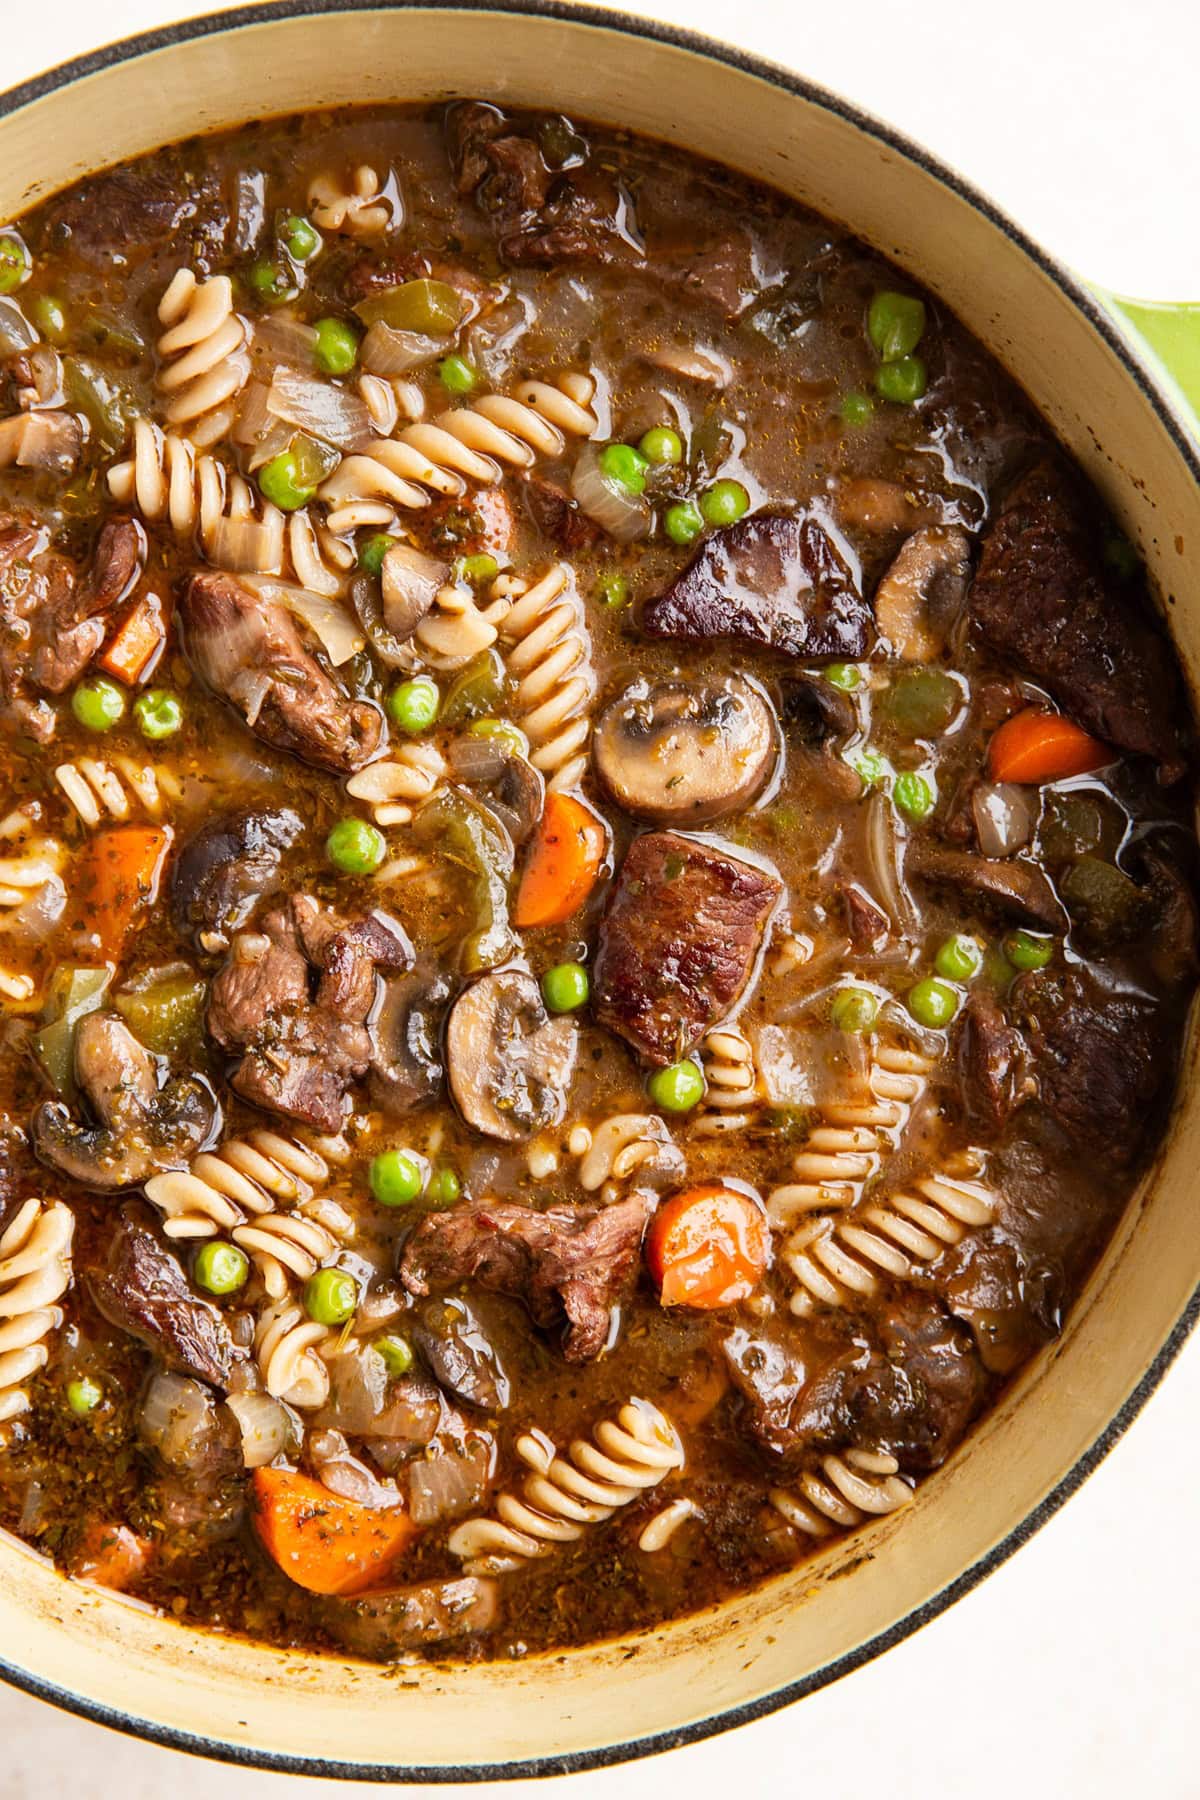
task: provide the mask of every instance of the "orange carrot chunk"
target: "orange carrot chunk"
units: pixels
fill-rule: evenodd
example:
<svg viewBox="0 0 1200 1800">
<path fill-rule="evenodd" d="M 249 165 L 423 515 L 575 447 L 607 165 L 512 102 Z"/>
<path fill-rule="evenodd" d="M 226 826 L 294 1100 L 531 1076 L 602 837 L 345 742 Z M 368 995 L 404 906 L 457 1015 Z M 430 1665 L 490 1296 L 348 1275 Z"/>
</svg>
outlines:
<svg viewBox="0 0 1200 1800">
<path fill-rule="evenodd" d="M 561 923 L 571 917 L 583 905 L 599 876 L 607 851 L 607 833 L 602 823 L 583 802 L 567 794 L 549 793 L 538 830 L 533 841 L 519 886 L 514 913 L 515 924 L 521 929 Z"/>
<path fill-rule="evenodd" d="M 993 735 L 989 749 L 989 765 L 993 781 L 1035 784 L 1089 772 L 1115 760 L 1111 749 L 1060 714 L 1028 708 L 1008 719 Z"/>
<path fill-rule="evenodd" d="M 760 1281 L 769 1261 L 769 1232 L 764 1213 L 749 1195 L 717 1183 L 702 1184 L 674 1195 L 658 1208 L 649 1228 L 645 1246 L 646 1264 L 659 1287 L 662 1304 L 707 1309 L 724 1307 L 747 1297 Z"/>
<path fill-rule="evenodd" d="M 154 664 L 166 640 L 166 627 L 159 598 L 147 593 L 126 614 L 98 660 L 100 669 L 130 686 L 137 685 Z"/>
<path fill-rule="evenodd" d="M 70 1575 L 117 1590 L 125 1590 L 144 1574 L 154 1554 L 154 1546 L 150 1540 L 137 1535 L 128 1526 L 93 1517 L 87 1524 L 80 1535 L 70 1562 Z"/>
<path fill-rule="evenodd" d="M 170 828 L 125 826 L 99 833 L 89 841 L 77 864 L 74 885 L 88 927 L 97 939 L 103 957 L 118 961 L 138 918 L 157 898 L 162 872 L 172 838 Z"/>
<path fill-rule="evenodd" d="M 376 1509 L 339 1497 L 308 1476 L 285 1468 L 263 1467 L 256 1470 L 252 1479 L 251 1515 L 258 1535 L 268 1554 L 291 1580 L 309 1591 L 327 1596 L 356 1593 L 383 1582 L 400 1553 L 420 1531 L 404 1508 Z"/>
</svg>

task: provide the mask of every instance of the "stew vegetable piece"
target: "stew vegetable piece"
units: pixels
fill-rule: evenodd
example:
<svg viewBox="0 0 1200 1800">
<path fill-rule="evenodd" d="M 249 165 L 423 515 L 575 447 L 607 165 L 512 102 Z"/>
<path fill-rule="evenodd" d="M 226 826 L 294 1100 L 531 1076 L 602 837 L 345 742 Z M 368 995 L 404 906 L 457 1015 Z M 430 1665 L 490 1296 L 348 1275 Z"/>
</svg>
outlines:
<svg viewBox="0 0 1200 1800">
<path fill-rule="evenodd" d="M 340 1656 L 509 1658 L 632 1631 L 736 1594 L 907 1502 L 1026 1360 L 1057 1335 L 1160 1138 L 1197 971 L 1192 719 L 1139 559 L 1021 395 L 939 302 L 835 225 L 664 145 L 478 101 L 427 111 L 349 109 L 200 139 L 91 178 L 0 231 L 0 1338 L 0 1521 L 63 1567 L 200 1626 Z"/>
</svg>

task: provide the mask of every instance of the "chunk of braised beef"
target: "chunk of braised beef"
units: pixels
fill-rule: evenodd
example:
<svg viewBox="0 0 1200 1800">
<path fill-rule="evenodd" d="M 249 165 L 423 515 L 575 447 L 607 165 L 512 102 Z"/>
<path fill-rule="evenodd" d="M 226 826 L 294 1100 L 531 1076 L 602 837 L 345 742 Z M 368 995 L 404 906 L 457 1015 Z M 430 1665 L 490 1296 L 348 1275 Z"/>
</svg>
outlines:
<svg viewBox="0 0 1200 1800">
<path fill-rule="evenodd" d="M 360 768 L 377 751 L 383 735 L 383 716 L 370 702 L 352 699 L 303 646 L 294 618 L 280 603 L 266 599 L 229 574 L 206 570 L 193 575 L 185 591 L 180 613 L 189 658 L 205 683 L 233 706 L 253 732 L 268 744 L 322 768 L 344 774 Z"/>
<path fill-rule="evenodd" d="M 976 899 L 984 910 L 1047 931 L 1062 931 L 1067 924 L 1066 913 L 1048 877 L 1036 863 L 1019 858 L 991 859 L 966 851 L 943 848 L 919 836 L 911 840 L 906 860 L 906 873 L 922 881 Z"/>
<path fill-rule="evenodd" d="M 493 1630 L 500 1612 L 499 1583 L 487 1578 L 461 1576 L 407 1587 L 379 1590 L 359 1597 L 330 1599 L 322 1603 L 322 1616 L 329 1633 L 351 1653 L 386 1662 L 423 1646 L 473 1637 Z"/>
<path fill-rule="evenodd" d="M 536 529 L 566 553 L 592 548 L 603 535 L 601 528 L 582 511 L 566 490 L 557 483 L 535 474 L 528 474 L 523 478 L 522 489 L 527 513 Z"/>
<path fill-rule="evenodd" d="M 110 1323 L 136 1338 L 153 1350 L 165 1367 L 194 1376 L 217 1387 L 228 1388 L 234 1371 L 247 1354 L 236 1346 L 219 1309 L 196 1293 L 180 1262 L 157 1235 L 149 1208 L 139 1202 L 127 1202 L 117 1215 L 103 1262 L 81 1270 L 95 1305 Z"/>
<path fill-rule="evenodd" d="M 1091 519 L 1071 478 L 1060 465 L 1047 459 L 1038 463 L 1015 486 L 984 538 L 968 601 L 971 620 L 991 649 L 1043 683 L 1077 723 L 1119 749 L 1155 758 L 1163 780 L 1177 779 L 1185 769 L 1176 728 L 1178 684 L 1163 636 L 1154 628 L 1149 602 L 1143 594 L 1136 605 L 1104 571 L 1099 552 L 1099 528 Z"/>
<path fill-rule="evenodd" d="M 947 1255 L 939 1269 L 938 1290 L 950 1311 L 970 1328 L 985 1369 L 995 1374 L 1006 1375 L 1055 1338 L 1060 1327 L 1063 1290 L 1061 1266 L 1029 1259 L 1016 1244 L 989 1234 L 969 1233 Z"/>
<path fill-rule="evenodd" d="M 211 819 L 184 845 L 173 865 L 170 884 L 172 914 L 177 930 L 203 949 L 220 949 L 230 933 L 245 924 L 259 900 L 278 890 L 283 854 L 297 843 L 304 829 L 302 818 L 288 807 L 269 810 L 247 810 Z"/>
<path fill-rule="evenodd" d="M 642 609 L 642 628 L 650 637 L 692 640 L 729 639 L 811 659 L 855 660 L 865 655 L 871 638 L 871 612 L 833 539 L 820 520 L 798 514 L 763 513 L 715 531 L 706 538 L 680 576 Z"/>
<path fill-rule="evenodd" d="M 176 263 L 191 264 L 199 256 L 215 257 L 223 242 L 229 220 L 215 173 L 198 174 L 182 167 L 178 158 L 169 153 L 145 162 L 115 168 L 77 184 L 50 206 L 45 217 L 49 240 L 98 270 L 124 264 L 126 245 L 143 243 L 170 254 Z"/>
<path fill-rule="evenodd" d="M 985 988 L 973 988 L 955 1026 L 955 1063 L 966 1119 L 973 1129 L 987 1136 L 998 1136 L 1018 1106 L 1035 1090 L 1029 1074 L 1027 1049 L 1021 1033 L 1010 1023 L 995 996 Z"/>
<path fill-rule="evenodd" d="M 73 561 L 48 546 L 48 535 L 33 519 L 7 514 L 0 517 L 0 691 L 7 709 L 36 740 L 46 743 L 55 735 L 55 713 L 37 694 L 61 695 L 79 676 L 104 643 L 107 630 L 107 608 L 113 583 L 104 575 L 134 530 L 128 521 L 114 522 L 101 534 L 92 578 L 80 579 Z"/>
<path fill-rule="evenodd" d="M 637 1192 L 610 1206 L 550 1207 L 542 1211 L 510 1201 L 478 1202 L 427 1215 L 406 1243 L 398 1271 L 405 1288 L 417 1297 L 467 1281 L 523 1301 L 536 1325 L 546 1329 L 566 1324 L 562 1353 L 568 1362 L 587 1362 L 602 1354 L 610 1336 L 614 1311 L 631 1290 L 650 1204 L 648 1195 Z"/>
<path fill-rule="evenodd" d="M 769 922 L 783 888 L 776 874 L 679 833 L 655 832 L 636 837 L 625 858 L 600 929 L 594 981 L 596 1018 L 649 1062 L 665 1066 L 687 1053 L 710 1027 L 728 1014 L 750 984 Z"/>
<path fill-rule="evenodd" d="M 891 923 L 888 917 L 863 889 L 853 882 L 841 887 L 840 893 L 846 916 L 847 929 L 852 950 L 861 955 L 877 954 L 886 946 L 891 930 Z"/>
</svg>

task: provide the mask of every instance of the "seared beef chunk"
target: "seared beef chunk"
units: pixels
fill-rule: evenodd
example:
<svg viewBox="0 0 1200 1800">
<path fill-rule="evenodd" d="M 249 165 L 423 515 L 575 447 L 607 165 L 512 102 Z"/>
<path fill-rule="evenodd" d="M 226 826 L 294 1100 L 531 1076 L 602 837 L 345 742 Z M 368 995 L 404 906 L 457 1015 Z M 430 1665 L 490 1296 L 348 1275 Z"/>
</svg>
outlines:
<svg viewBox="0 0 1200 1800">
<path fill-rule="evenodd" d="M 989 859 L 969 852 L 945 849 L 918 836 L 911 841 L 905 871 L 923 881 L 976 899 L 985 910 L 1043 930 L 1062 931 L 1066 924 L 1066 915 L 1047 876 L 1039 866 L 1019 858 Z"/>
<path fill-rule="evenodd" d="M 166 1366 L 225 1389 L 245 1353 L 234 1344 L 220 1310 L 194 1291 L 177 1257 L 168 1250 L 155 1231 L 149 1208 L 139 1202 L 126 1202 L 117 1216 L 103 1264 L 84 1268 L 83 1273 L 96 1306 L 109 1322 L 147 1344 Z"/>
<path fill-rule="evenodd" d="M 844 905 L 851 948 L 858 955 L 876 954 L 885 947 L 890 934 L 891 926 L 888 917 L 858 884 L 849 883 L 841 889 L 841 897 Z"/>
<path fill-rule="evenodd" d="M 1170 1054 L 1162 1034 L 1159 1010 L 1136 993 L 1107 988 L 1079 967 L 1024 976 L 1015 986 L 1011 1004 L 1013 1015 L 1025 1028 L 1032 1050 L 1041 1104 L 1078 1151 L 1103 1165 L 1129 1166 L 1136 1161 L 1151 1128 L 1160 1114 Z"/>
<path fill-rule="evenodd" d="M 253 731 L 268 744 L 337 773 L 350 773 L 371 759 L 381 742 L 383 723 L 379 710 L 367 701 L 351 700 L 304 647 L 291 614 L 280 604 L 260 596 L 230 575 L 209 571 L 192 575 L 180 610 L 190 659 L 204 681 L 233 705 Z"/>
<path fill-rule="evenodd" d="M 611 1330 L 613 1310 L 630 1289 L 649 1208 L 648 1196 L 637 1192 L 608 1207 L 550 1207 L 543 1211 L 506 1201 L 469 1203 L 444 1213 L 428 1213 L 406 1244 L 400 1266 L 401 1281 L 411 1294 L 422 1295 L 468 1281 L 522 1300 L 537 1325 L 547 1329 L 567 1320 L 563 1354 L 568 1362 L 588 1362 L 603 1352 Z"/>
<path fill-rule="evenodd" d="M 707 537 L 681 575 L 661 594 L 647 602 L 642 614 L 642 628 L 650 637 L 701 640 L 728 638 L 747 644 L 767 646 L 797 657 L 856 660 L 866 654 L 870 638 L 871 613 L 830 535 L 818 520 L 794 514 L 759 514 L 714 532 Z"/>
<path fill-rule="evenodd" d="M 234 1087 L 246 1100 L 331 1134 L 340 1128 L 349 1083 L 365 1074 L 373 1054 L 366 1022 L 377 1000 L 378 974 L 401 972 L 412 964 L 412 948 L 400 926 L 378 911 L 350 924 L 321 909 L 310 897 L 302 895 L 269 912 L 259 931 L 235 940 L 231 957 L 213 984 L 208 1015 L 208 1031 L 224 1050 L 245 1052 L 232 1078 Z M 310 971 L 317 981 L 315 997 L 310 998 Z"/>
<path fill-rule="evenodd" d="M 595 973 L 595 1016 L 652 1064 L 668 1065 L 690 1050 L 710 1027 L 728 1014 L 750 982 L 769 920 L 783 888 L 775 875 L 696 840 L 663 831 L 635 838 L 626 856 L 601 928 Z"/>
<path fill-rule="evenodd" d="M 418 1310 L 417 1321 L 408 1334 L 440 1387 L 455 1400 L 485 1412 L 503 1411 L 509 1403 L 512 1388 L 498 1355 L 478 1319 L 466 1304 L 457 1300 L 429 1300 Z"/>
<path fill-rule="evenodd" d="M 129 596 L 141 575 L 146 561 L 147 542 L 144 528 L 138 521 L 126 518 L 114 518 L 105 522 L 98 537 L 90 569 L 80 589 L 89 615 L 109 611 Z"/>
<path fill-rule="evenodd" d="M 1060 1265 L 1030 1263 L 1013 1244 L 989 1234 L 970 1233 L 947 1255 L 939 1272 L 938 1290 L 950 1311 L 971 1329 L 984 1367 L 991 1373 L 1006 1375 L 1056 1336 L 1061 1326 L 1062 1279 Z"/>
<path fill-rule="evenodd" d="M 304 830 L 302 819 L 289 808 L 238 812 L 212 819 L 187 842 L 175 861 L 171 877 L 171 907 L 177 931 L 208 952 L 225 947 L 229 934 L 246 923 L 259 899 L 275 892 L 280 884 L 283 853 L 295 844 Z"/>
<path fill-rule="evenodd" d="M 159 1087 L 159 1065 L 116 1014 L 95 1011 L 81 1019 L 75 1029 L 75 1077 L 95 1121 L 81 1124 L 61 1101 L 45 1101 L 32 1116 L 32 1139 L 39 1158 L 81 1185 L 108 1191 L 139 1185 L 160 1171 L 183 1168 L 214 1134 L 221 1116 L 208 1084 L 191 1075 L 173 1077 Z"/>
<path fill-rule="evenodd" d="M 1016 1108 L 1036 1089 L 1029 1075 L 1026 1047 L 1020 1032 L 1011 1025 L 993 994 L 985 988 L 974 988 L 956 1024 L 956 1066 L 966 1119 L 974 1130 L 993 1136 L 1001 1133 Z"/>
<path fill-rule="evenodd" d="M 566 553 L 592 548 L 603 536 L 601 528 L 582 511 L 566 490 L 554 482 L 532 473 L 524 477 L 522 489 L 528 514 L 536 529 Z"/>
<path fill-rule="evenodd" d="M 356 1598 L 336 1598 L 324 1602 L 323 1617 L 330 1634 L 352 1654 L 388 1661 L 427 1644 L 456 1640 L 492 1630 L 499 1615 L 499 1586 L 494 1580 L 463 1576 L 404 1588 L 378 1590 Z"/>
<path fill-rule="evenodd" d="M 227 222 L 217 181 L 211 173 L 196 176 L 184 170 L 172 154 L 136 167 L 119 167 L 83 181 L 50 205 L 46 221 L 50 243 L 102 271 L 125 263 L 126 246 L 142 242 L 170 255 L 173 265 L 187 264 L 214 259 L 223 241 Z"/>
<path fill-rule="evenodd" d="M 1102 569 L 1095 534 L 1069 477 L 1058 464 L 1044 459 L 1017 484 L 984 539 L 969 602 L 971 619 L 995 653 L 1017 664 L 1045 686 L 1077 722 L 1116 748 L 1156 758 L 1164 780 L 1177 778 L 1184 769 L 1175 725 L 1177 684 L 1164 641 L 1150 626 L 1149 602 L 1140 614 Z"/>
</svg>

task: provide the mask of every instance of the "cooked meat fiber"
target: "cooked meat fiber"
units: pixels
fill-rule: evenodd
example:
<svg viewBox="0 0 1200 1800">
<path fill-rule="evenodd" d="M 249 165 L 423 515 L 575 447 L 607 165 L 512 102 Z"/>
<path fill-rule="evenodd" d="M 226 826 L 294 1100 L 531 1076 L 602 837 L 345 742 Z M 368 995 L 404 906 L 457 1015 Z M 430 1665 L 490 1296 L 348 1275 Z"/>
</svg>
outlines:
<svg viewBox="0 0 1200 1800">
<path fill-rule="evenodd" d="M 613 1311 L 631 1287 L 650 1204 L 648 1195 L 636 1193 L 608 1207 L 550 1207 L 543 1211 L 506 1201 L 481 1202 L 426 1216 L 406 1244 L 400 1266 L 400 1277 L 408 1292 L 420 1296 L 468 1281 L 523 1301 L 535 1323 L 547 1330 L 566 1321 L 563 1353 L 568 1362 L 587 1362 L 602 1354 L 611 1331 Z"/>
<path fill-rule="evenodd" d="M 1069 477 L 1056 463 L 1040 461 L 1015 487 L 984 539 L 977 572 L 969 594 L 970 617 L 994 652 L 1011 660 L 1045 685 L 1075 721 L 1111 745 L 1158 760 L 1164 779 L 1175 779 L 1184 771 L 1175 719 L 1176 680 L 1163 640 L 1151 626 L 1148 600 L 1141 617 L 1116 583 L 1104 575 L 1094 534 Z"/>
<path fill-rule="evenodd" d="M 643 607 L 642 628 L 650 637 L 701 640 L 725 638 L 752 645 L 763 645 L 797 657 L 854 660 L 866 654 L 871 634 L 871 613 L 829 533 L 818 520 L 801 515 L 759 514 L 711 533 L 676 582 Z"/>
<path fill-rule="evenodd" d="M 1036 1084 L 1030 1077 L 1026 1045 L 1021 1033 L 1010 1024 L 994 995 L 982 987 L 972 991 L 955 1025 L 956 1068 L 961 1087 L 965 1115 L 972 1128 L 996 1136 L 1003 1130 L 1016 1108 L 1036 1091 Z"/>
<path fill-rule="evenodd" d="M 218 1387 L 228 1387 L 234 1370 L 246 1355 L 234 1344 L 220 1310 L 194 1290 L 177 1258 L 165 1247 L 154 1228 L 149 1208 L 139 1202 L 127 1202 L 117 1216 L 103 1263 L 82 1270 L 95 1305 L 109 1322 L 144 1342 L 158 1355 L 165 1367 L 195 1376 Z"/>
<path fill-rule="evenodd" d="M 228 574 L 205 571 L 192 576 L 180 612 L 190 659 L 206 684 L 229 701 L 262 741 L 335 773 L 350 773 L 371 759 L 381 743 L 383 723 L 379 710 L 367 701 L 351 700 L 303 646 L 295 621 L 282 605 L 259 595 Z"/>
<path fill-rule="evenodd" d="M 595 974 L 595 1016 L 652 1064 L 668 1065 L 686 1054 L 710 1027 L 730 1012 L 750 982 L 769 921 L 783 889 L 777 876 L 694 839 L 666 831 L 636 837 L 627 854 L 601 927 Z"/>
</svg>

